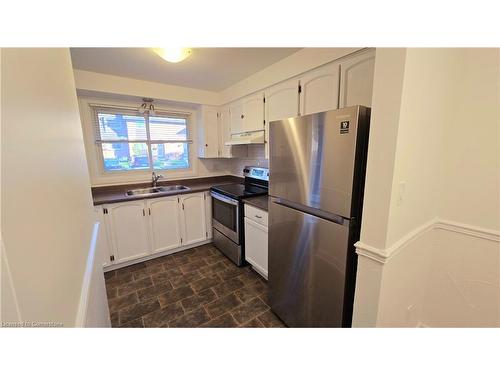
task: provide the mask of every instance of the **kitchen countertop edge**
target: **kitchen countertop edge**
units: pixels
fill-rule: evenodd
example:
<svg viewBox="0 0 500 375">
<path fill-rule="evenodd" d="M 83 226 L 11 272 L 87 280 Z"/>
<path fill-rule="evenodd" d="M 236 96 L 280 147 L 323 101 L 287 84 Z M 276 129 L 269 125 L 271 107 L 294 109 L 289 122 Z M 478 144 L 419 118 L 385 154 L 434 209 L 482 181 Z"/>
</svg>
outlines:
<svg viewBox="0 0 500 375">
<path fill-rule="evenodd" d="M 262 195 L 260 196 L 252 197 L 243 199 L 243 203 L 248 204 L 255 207 L 265 211 L 268 212 L 268 195 Z"/>
<path fill-rule="evenodd" d="M 182 190 L 171 192 L 166 192 L 152 195 L 134 196 L 127 196 L 126 193 L 129 190 L 151 187 L 151 184 L 145 183 L 137 183 L 122 185 L 114 185 L 98 187 L 92 187 L 93 206 L 98 206 L 106 204 L 118 203 L 130 201 L 159 198 L 169 196 L 181 195 L 200 192 L 209 190 L 213 186 L 234 183 L 243 183 L 243 178 L 230 175 L 224 175 L 226 176 L 205 177 L 193 179 L 183 179 L 160 182 L 157 186 L 183 185 L 189 188 L 189 190 Z"/>
</svg>

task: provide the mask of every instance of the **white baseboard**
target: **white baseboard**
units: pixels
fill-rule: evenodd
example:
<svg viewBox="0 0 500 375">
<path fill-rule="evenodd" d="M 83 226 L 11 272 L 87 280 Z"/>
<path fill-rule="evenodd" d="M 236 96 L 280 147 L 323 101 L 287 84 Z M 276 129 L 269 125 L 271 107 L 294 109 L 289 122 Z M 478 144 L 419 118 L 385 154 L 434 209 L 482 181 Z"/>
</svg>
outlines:
<svg viewBox="0 0 500 375">
<path fill-rule="evenodd" d="M 149 260 L 164 256 L 169 255 L 189 249 L 195 247 L 196 247 L 213 242 L 211 237 L 209 239 L 199 242 L 193 244 L 187 245 L 173 249 L 159 252 L 127 261 L 110 265 L 104 267 L 104 272 L 106 272 L 125 267 L 131 265 L 143 262 Z"/>
</svg>

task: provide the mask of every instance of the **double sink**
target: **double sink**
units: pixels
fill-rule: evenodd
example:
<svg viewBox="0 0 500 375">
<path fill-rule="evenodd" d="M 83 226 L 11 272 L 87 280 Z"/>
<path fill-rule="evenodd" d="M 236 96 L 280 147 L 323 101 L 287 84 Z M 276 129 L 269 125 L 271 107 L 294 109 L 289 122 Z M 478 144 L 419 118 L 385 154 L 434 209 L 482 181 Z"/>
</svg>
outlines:
<svg viewBox="0 0 500 375">
<path fill-rule="evenodd" d="M 126 194 L 128 196 L 146 196 L 157 195 L 167 193 L 173 193 L 183 191 L 190 190 L 190 188 L 183 185 L 171 185 L 169 186 L 161 186 L 148 188 L 136 189 L 127 191 Z"/>
</svg>

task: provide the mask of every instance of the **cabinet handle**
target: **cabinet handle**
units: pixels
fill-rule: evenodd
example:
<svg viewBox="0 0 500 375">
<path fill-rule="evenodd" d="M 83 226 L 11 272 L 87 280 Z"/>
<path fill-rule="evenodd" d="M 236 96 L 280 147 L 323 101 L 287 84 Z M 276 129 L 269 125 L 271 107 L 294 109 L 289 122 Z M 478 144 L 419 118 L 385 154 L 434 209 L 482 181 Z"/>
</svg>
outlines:
<svg viewBox="0 0 500 375">
<path fill-rule="evenodd" d="M 255 215 L 255 217 L 261 219 L 262 217 L 263 216 Z"/>
<path fill-rule="evenodd" d="M 142 208 L 143 216 L 145 216 L 145 210 L 143 209 Z"/>
<path fill-rule="evenodd" d="M 240 117 L 241 117 L 242 120 L 244 117 L 244 115 L 242 113 Z"/>
<path fill-rule="evenodd" d="M 151 210 L 152 209 L 148 208 L 149 215 L 151 215 Z"/>
<path fill-rule="evenodd" d="M 208 144 L 205 144 L 205 147 L 208 147 Z"/>
</svg>

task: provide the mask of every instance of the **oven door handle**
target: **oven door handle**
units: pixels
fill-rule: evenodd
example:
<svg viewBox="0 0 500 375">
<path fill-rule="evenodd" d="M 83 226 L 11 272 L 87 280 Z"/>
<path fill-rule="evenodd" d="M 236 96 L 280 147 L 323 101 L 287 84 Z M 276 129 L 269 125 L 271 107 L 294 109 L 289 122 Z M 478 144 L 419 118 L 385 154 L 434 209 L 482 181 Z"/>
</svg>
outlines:
<svg viewBox="0 0 500 375">
<path fill-rule="evenodd" d="M 215 199 L 222 201 L 231 205 L 238 206 L 238 201 L 215 192 L 210 192 L 211 196 Z"/>
</svg>

